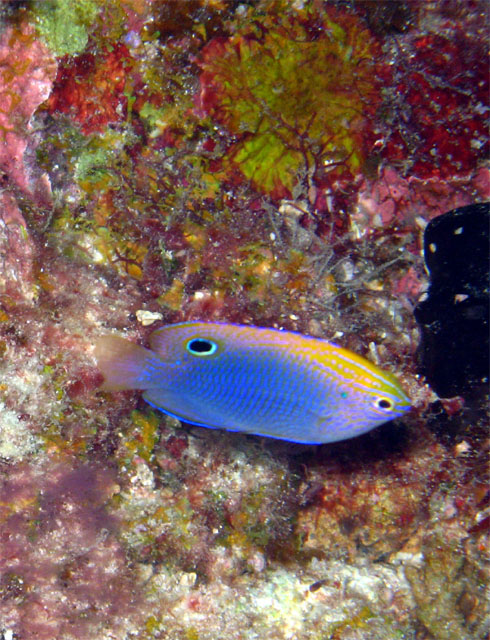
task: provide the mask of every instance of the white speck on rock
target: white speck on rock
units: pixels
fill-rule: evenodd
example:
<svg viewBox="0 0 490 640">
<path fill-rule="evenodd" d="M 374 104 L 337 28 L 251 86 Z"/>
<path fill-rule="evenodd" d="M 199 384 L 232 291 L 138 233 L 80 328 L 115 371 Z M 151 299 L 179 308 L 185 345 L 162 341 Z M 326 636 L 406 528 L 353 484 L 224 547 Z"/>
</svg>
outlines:
<svg viewBox="0 0 490 640">
<path fill-rule="evenodd" d="M 38 443 L 38 439 L 30 432 L 26 426 L 17 416 L 13 411 L 6 409 L 4 403 L 0 402 L 0 457 L 11 460 L 21 460 L 26 456 L 36 450 Z"/>
<path fill-rule="evenodd" d="M 152 312 L 148 310 L 136 310 L 136 316 L 139 322 L 144 326 L 148 326 L 152 324 L 157 321 L 162 320 L 163 317 L 161 313 L 157 312 Z"/>
</svg>

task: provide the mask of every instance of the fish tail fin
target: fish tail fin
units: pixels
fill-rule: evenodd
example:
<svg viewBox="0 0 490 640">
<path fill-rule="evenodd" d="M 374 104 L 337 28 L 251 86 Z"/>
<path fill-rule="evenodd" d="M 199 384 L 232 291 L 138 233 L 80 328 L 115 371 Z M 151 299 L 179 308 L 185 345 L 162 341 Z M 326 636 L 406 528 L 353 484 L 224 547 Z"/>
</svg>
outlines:
<svg viewBox="0 0 490 640">
<path fill-rule="evenodd" d="M 101 389 L 108 391 L 116 391 L 132 389 L 147 389 L 151 384 L 151 373 L 154 369 L 157 359 L 153 352 L 121 337 L 113 335 L 106 335 L 97 339 L 94 352 L 98 367 L 104 377 L 104 382 Z"/>
</svg>

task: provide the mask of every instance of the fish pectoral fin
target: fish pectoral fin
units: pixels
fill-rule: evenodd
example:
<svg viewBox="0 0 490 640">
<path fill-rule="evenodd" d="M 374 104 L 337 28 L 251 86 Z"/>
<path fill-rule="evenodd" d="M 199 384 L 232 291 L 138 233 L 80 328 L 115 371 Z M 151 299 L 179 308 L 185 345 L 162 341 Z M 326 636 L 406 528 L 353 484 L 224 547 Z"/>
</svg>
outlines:
<svg viewBox="0 0 490 640">
<path fill-rule="evenodd" d="M 213 420 L 207 421 L 200 411 L 192 412 L 192 410 L 185 410 L 177 409 L 175 405 L 179 404 L 179 402 L 173 401 L 170 395 L 165 393 L 165 390 L 159 389 L 149 389 L 144 392 L 143 397 L 148 403 L 164 413 L 181 421 L 198 426 L 215 429 L 225 429 L 229 430 L 226 425 L 218 424 L 213 424 Z"/>
</svg>

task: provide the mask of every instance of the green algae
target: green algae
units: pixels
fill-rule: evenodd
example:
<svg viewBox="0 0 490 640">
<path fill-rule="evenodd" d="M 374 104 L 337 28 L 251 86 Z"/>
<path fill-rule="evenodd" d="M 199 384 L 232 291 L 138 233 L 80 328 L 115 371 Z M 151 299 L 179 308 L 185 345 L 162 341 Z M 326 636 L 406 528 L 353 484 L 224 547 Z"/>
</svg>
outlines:
<svg viewBox="0 0 490 640">
<path fill-rule="evenodd" d="M 34 4 L 34 23 L 41 36 L 54 54 L 58 56 L 71 55 L 84 51 L 88 41 L 89 31 L 101 6 L 94 0 L 51 0 L 43 0 Z"/>
<path fill-rule="evenodd" d="M 104 136 L 98 136 L 91 139 L 80 149 L 80 154 L 78 157 L 74 173 L 74 177 L 77 181 L 82 182 L 86 181 L 93 184 L 101 182 L 111 175 L 110 171 L 108 168 L 114 152 L 115 135 Z"/>
</svg>

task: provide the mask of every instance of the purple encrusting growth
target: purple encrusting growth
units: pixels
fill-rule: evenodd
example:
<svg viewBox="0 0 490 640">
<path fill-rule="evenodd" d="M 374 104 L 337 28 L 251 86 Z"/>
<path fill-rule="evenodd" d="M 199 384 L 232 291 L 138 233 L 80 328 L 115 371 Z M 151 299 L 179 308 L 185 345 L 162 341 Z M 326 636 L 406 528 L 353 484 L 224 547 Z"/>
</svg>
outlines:
<svg viewBox="0 0 490 640">
<path fill-rule="evenodd" d="M 133 589 L 134 573 L 126 566 L 125 551 L 116 535 L 117 520 L 107 512 L 105 504 L 117 490 L 114 471 L 95 464 L 74 464 L 71 459 L 55 464 L 51 460 L 49 465 L 17 465 L 3 481 L 0 490 L 1 512 L 0 537 L 0 607 L 3 629 L 15 628 L 15 637 L 30 640 L 72 639 L 93 637 L 94 629 L 101 628 L 110 620 L 120 620 L 113 629 L 121 635 L 125 626 L 124 617 L 137 615 L 138 595 Z"/>
</svg>

